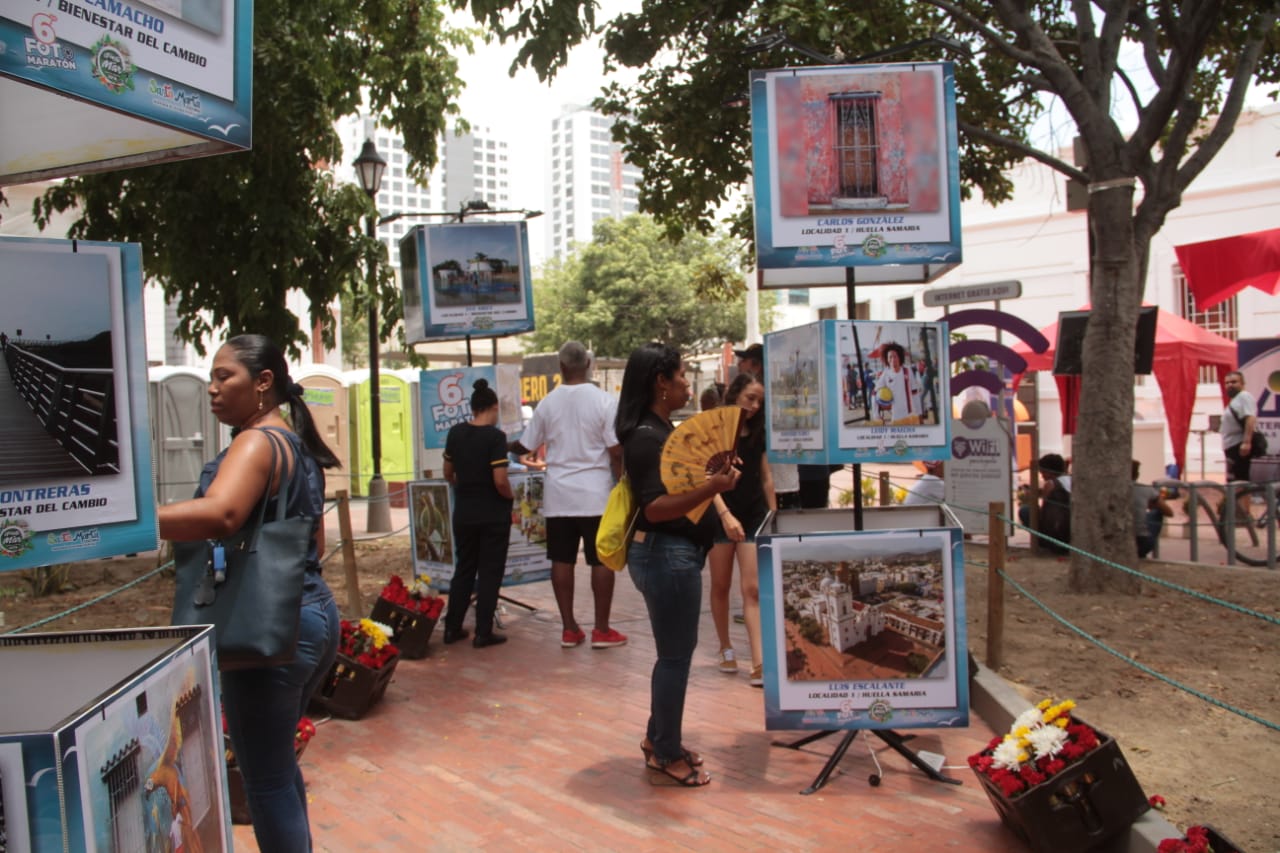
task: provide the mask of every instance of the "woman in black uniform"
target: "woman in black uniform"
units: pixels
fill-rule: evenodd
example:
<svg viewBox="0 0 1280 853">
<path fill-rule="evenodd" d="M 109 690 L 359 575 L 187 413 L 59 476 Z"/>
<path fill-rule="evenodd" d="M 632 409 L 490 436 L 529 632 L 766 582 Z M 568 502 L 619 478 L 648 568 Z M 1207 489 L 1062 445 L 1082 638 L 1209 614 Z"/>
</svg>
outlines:
<svg viewBox="0 0 1280 853">
<path fill-rule="evenodd" d="M 484 378 L 473 382 L 470 421 L 455 425 L 448 433 L 444 453 L 444 476 L 455 488 L 453 526 L 457 563 L 450 586 L 443 641 L 448 645 L 469 636 L 462 626 L 473 590 L 476 596 L 475 636 L 472 645 L 478 648 L 505 643 L 507 638 L 492 629 L 509 544 L 513 495 L 508 476 L 507 440 L 505 433 L 496 427 L 499 411 L 497 395 Z"/>
</svg>

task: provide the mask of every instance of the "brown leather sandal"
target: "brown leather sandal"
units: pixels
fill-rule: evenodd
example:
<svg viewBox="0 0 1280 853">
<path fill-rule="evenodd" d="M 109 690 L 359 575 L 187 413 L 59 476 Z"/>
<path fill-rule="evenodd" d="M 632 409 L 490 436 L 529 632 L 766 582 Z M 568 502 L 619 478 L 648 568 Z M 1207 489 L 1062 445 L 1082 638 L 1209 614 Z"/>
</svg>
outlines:
<svg viewBox="0 0 1280 853">
<path fill-rule="evenodd" d="M 651 785 L 662 786 L 701 787 L 709 784 L 711 780 L 710 775 L 689 764 L 683 757 L 663 764 L 654 759 L 645 763 L 649 771 L 649 780 Z M 687 769 L 687 773 L 681 774 L 681 769 Z"/>
</svg>

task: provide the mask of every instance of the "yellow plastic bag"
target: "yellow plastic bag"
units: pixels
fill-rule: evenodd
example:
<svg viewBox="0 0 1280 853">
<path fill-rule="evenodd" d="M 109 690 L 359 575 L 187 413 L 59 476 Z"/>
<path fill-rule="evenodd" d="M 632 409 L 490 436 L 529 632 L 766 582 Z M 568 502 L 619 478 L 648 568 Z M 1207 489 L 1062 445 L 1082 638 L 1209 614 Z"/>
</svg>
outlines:
<svg viewBox="0 0 1280 853">
<path fill-rule="evenodd" d="M 614 571 L 621 571 L 626 566 L 627 552 L 634 531 L 638 508 L 628 479 L 625 473 L 612 489 L 599 525 L 596 540 L 597 555 L 601 563 Z"/>
</svg>

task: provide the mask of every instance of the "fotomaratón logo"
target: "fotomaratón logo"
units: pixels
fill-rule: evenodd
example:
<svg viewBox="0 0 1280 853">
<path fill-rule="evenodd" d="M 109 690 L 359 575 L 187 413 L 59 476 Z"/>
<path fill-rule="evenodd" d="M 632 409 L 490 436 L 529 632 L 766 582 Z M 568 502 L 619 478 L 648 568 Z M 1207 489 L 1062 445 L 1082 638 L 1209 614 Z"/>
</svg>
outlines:
<svg viewBox="0 0 1280 853">
<path fill-rule="evenodd" d="M 34 548 L 31 538 L 31 534 L 26 520 L 0 519 L 0 556 L 11 557 L 17 557 Z"/>
<path fill-rule="evenodd" d="M 134 88 L 133 74 L 137 67 L 132 63 L 130 52 L 123 44 L 103 35 L 90 49 L 92 56 L 91 74 L 108 90 L 118 94 Z"/>
</svg>

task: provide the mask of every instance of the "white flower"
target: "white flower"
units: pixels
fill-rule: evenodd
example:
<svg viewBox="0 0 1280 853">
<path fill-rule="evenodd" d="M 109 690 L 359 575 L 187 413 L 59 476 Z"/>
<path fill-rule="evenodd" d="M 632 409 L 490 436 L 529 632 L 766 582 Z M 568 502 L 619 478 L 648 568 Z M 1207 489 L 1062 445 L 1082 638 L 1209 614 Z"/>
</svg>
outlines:
<svg viewBox="0 0 1280 853">
<path fill-rule="evenodd" d="M 1026 736 L 1034 755 L 1038 758 L 1050 757 L 1057 754 L 1067 742 L 1067 733 L 1055 725 L 1036 727 Z"/>
<path fill-rule="evenodd" d="M 1042 723 L 1042 713 L 1037 707 L 1031 707 L 1020 714 L 1014 721 L 1010 729 L 1011 733 L 1021 728 L 1032 729 L 1038 726 Z"/>
<path fill-rule="evenodd" d="M 1000 769 L 1015 770 L 1020 766 L 1022 760 L 1026 759 L 1026 755 L 1021 749 L 1017 741 L 1013 739 L 1006 739 L 992 752 L 993 766 Z"/>
<path fill-rule="evenodd" d="M 394 629 L 389 625 L 372 620 L 368 620 L 388 638 L 393 637 L 395 633 Z"/>
</svg>

